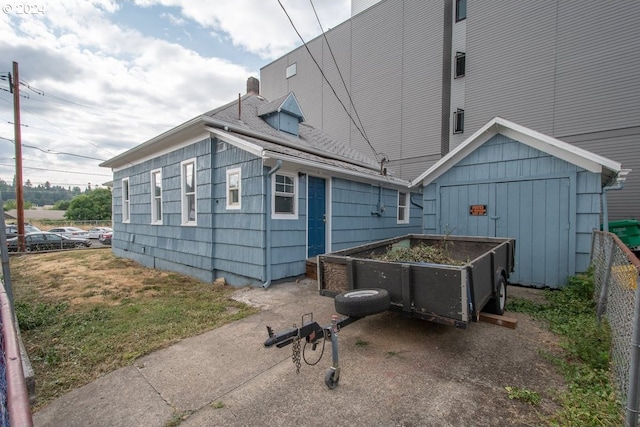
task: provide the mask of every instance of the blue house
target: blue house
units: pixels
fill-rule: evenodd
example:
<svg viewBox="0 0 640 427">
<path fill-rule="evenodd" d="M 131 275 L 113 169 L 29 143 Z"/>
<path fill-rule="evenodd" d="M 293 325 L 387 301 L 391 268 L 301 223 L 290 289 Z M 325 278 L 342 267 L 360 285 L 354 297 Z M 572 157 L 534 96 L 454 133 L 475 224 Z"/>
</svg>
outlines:
<svg viewBox="0 0 640 427">
<path fill-rule="evenodd" d="M 499 237 L 512 237 L 516 239 L 516 265 L 509 281 L 527 286 L 556 288 L 565 285 L 567 277 L 586 270 L 589 266 L 592 230 L 599 228 L 606 201 L 606 191 L 621 189 L 620 180 L 628 171 L 621 168 L 621 164 L 499 117 L 490 121 L 413 181 L 413 186 L 423 188 L 423 233 Z"/>
<path fill-rule="evenodd" d="M 293 93 L 271 102 L 259 95 L 257 79 L 249 78 L 247 86 L 247 94 L 228 104 L 194 118 L 101 164 L 113 170 L 113 253 L 119 256 L 133 259 L 146 266 L 183 273 L 208 282 L 221 278 L 234 285 L 268 286 L 272 281 L 302 275 L 306 270 L 306 260 L 320 254 L 402 234 L 422 232 L 421 196 L 409 192 L 410 182 L 391 176 L 378 162 L 304 123 L 304 115 Z"/>
</svg>

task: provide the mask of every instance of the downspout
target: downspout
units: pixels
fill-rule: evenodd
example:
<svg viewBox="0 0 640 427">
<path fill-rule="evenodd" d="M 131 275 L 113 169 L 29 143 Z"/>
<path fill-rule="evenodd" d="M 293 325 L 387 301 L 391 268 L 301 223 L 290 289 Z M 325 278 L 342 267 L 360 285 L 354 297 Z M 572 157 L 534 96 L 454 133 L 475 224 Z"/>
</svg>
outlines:
<svg viewBox="0 0 640 427">
<path fill-rule="evenodd" d="M 271 259 L 271 205 L 270 188 L 271 190 L 270 180 L 271 176 L 281 168 L 282 164 L 282 160 L 278 159 L 276 164 L 265 176 L 263 183 L 263 193 L 266 199 L 265 206 L 265 277 L 266 281 L 260 286 L 265 289 L 271 285 L 272 266 Z"/>
<path fill-rule="evenodd" d="M 620 190 L 624 188 L 624 182 L 631 169 L 621 169 L 616 176 L 616 181 L 614 184 L 603 187 L 602 197 L 603 209 L 603 230 L 608 233 L 609 229 L 608 210 L 607 196 L 607 192 L 613 190 Z"/>
</svg>

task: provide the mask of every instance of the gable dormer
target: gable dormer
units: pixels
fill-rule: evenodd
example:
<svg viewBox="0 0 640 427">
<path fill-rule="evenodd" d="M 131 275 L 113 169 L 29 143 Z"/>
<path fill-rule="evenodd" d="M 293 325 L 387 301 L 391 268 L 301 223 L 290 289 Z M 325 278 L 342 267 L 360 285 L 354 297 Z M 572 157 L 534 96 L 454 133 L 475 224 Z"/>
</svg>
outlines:
<svg viewBox="0 0 640 427">
<path fill-rule="evenodd" d="M 258 110 L 258 116 L 264 120 L 272 127 L 276 129 L 293 135 L 298 136 L 298 127 L 299 123 L 304 121 L 303 113 L 293 92 L 290 92 L 289 94 L 261 106 Z"/>
</svg>

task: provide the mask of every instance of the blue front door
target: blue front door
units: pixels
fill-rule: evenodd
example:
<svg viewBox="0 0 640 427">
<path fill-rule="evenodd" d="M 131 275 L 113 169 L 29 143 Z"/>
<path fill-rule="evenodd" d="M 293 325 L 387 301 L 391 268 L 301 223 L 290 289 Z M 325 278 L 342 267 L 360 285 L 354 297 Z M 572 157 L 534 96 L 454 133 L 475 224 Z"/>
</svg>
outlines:
<svg viewBox="0 0 640 427">
<path fill-rule="evenodd" d="M 325 179 L 309 176 L 308 183 L 308 257 L 313 257 L 319 254 L 325 253 L 326 219 L 326 183 Z"/>
</svg>

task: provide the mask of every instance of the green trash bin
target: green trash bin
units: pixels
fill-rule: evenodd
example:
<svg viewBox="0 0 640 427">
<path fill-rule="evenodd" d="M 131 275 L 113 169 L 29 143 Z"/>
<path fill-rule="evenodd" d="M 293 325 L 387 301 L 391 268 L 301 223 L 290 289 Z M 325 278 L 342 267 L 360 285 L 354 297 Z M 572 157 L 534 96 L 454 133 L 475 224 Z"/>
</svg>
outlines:
<svg viewBox="0 0 640 427">
<path fill-rule="evenodd" d="M 628 220 L 624 220 L 612 221 L 608 223 L 609 227 L 609 231 L 617 235 L 624 244 L 632 250 L 640 250 L 640 221 L 633 219 Z"/>
</svg>

